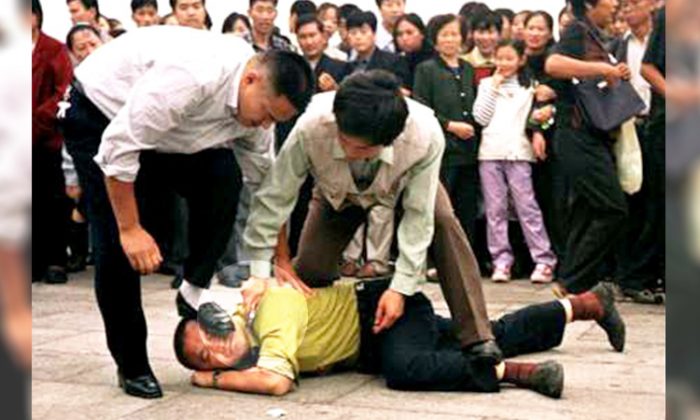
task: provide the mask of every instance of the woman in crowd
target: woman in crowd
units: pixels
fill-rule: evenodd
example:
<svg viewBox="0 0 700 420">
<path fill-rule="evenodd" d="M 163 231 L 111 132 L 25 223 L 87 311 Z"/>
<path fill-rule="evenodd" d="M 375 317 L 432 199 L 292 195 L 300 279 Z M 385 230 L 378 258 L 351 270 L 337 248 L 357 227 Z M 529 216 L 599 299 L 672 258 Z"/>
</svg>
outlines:
<svg viewBox="0 0 700 420">
<path fill-rule="evenodd" d="M 408 65 L 410 74 L 408 86 L 413 86 L 416 68 L 421 63 L 433 57 L 435 53 L 430 41 L 426 33 L 426 28 L 421 18 L 415 12 L 401 16 L 398 20 L 394 30 L 394 39 L 396 50 L 400 55 L 404 56 Z"/>
<path fill-rule="evenodd" d="M 252 30 L 251 24 L 247 16 L 236 12 L 233 12 L 225 19 L 222 25 L 222 33 L 229 33 L 240 37 L 244 37 L 249 34 Z"/>
<path fill-rule="evenodd" d="M 526 131 L 535 94 L 534 84 L 526 65 L 525 45 L 522 41 L 502 40 L 495 49 L 496 70 L 493 76 L 481 81 L 474 107 L 474 119 L 484 128 L 479 149 L 479 169 L 487 223 L 487 237 L 494 268 L 492 278 L 495 282 L 508 282 L 511 278 L 511 268 L 515 259 L 508 237 L 508 204 L 511 197 L 532 258 L 536 266 L 530 277 L 531 281 L 541 283 L 552 281 L 556 261 L 533 190 L 531 162 L 545 157 L 545 138 L 540 130 L 533 131 L 531 144 Z"/>
<path fill-rule="evenodd" d="M 617 0 L 571 0 L 572 12 L 575 18 L 563 35 L 561 40 L 545 63 L 546 73 L 561 80 L 557 93 L 557 103 L 555 143 L 560 146 L 562 163 L 571 182 L 569 199 L 570 205 L 568 233 L 565 258 L 553 291 L 559 296 L 586 291 L 596 285 L 600 279 L 598 273 L 600 265 L 613 250 L 621 233 L 627 213 L 626 199 L 618 180 L 612 151 L 613 139 L 610 133 L 596 129 L 584 117 L 577 105 L 577 91 L 570 79 L 603 78 L 610 84 L 618 83 L 619 79 L 629 79 L 631 75 L 626 64 L 613 65 L 609 61 L 609 56 L 603 45 L 602 29 L 611 23 L 617 6 Z"/>
<path fill-rule="evenodd" d="M 317 14 L 318 19 L 323 23 L 324 33 L 328 41 L 328 45 L 334 47 L 340 44 L 342 41 L 339 33 L 340 15 L 339 7 L 331 3 L 323 3 L 318 7 Z"/>
<path fill-rule="evenodd" d="M 429 29 L 430 38 L 438 55 L 418 66 L 415 73 L 413 96 L 434 110 L 443 128 L 447 142 L 441 170 L 441 180 L 448 192 L 458 218 L 471 243 L 474 243 L 475 225 L 477 210 L 477 197 L 478 179 L 476 130 L 472 112 L 472 108 L 475 95 L 473 83 L 474 73 L 472 66 L 460 58 L 461 48 L 465 34 L 465 28 L 460 19 L 452 14 L 438 15 L 432 19 Z"/>
<path fill-rule="evenodd" d="M 99 31 L 92 26 L 79 23 L 72 28 L 67 35 L 66 44 L 69 51 L 73 56 L 76 62 L 76 65 L 80 63 L 96 49 L 103 44 Z"/>
<path fill-rule="evenodd" d="M 515 40 L 524 40 L 525 32 L 525 22 L 527 18 L 531 12 L 527 10 L 524 10 L 517 13 L 514 17 L 512 21 L 511 30 L 511 38 Z"/>
</svg>

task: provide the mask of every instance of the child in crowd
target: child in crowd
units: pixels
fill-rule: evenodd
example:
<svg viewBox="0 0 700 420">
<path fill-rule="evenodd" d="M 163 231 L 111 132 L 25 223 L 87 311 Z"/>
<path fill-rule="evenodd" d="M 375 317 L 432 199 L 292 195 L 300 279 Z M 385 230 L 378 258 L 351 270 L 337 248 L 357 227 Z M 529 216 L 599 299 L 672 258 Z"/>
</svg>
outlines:
<svg viewBox="0 0 700 420">
<path fill-rule="evenodd" d="M 540 130 L 533 133 L 532 145 L 528 139 L 527 127 L 535 95 L 534 85 L 525 68 L 526 61 L 525 46 L 522 41 L 504 40 L 497 45 L 495 52 L 496 71 L 494 76 L 484 79 L 479 86 L 477 97 L 474 106 L 474 119 L 484 127 L 479 152 L 479 166 L 487 223 L 487 239 L 494 266 L 492 280 L 505 283 L 511 276 L 510 270 L 514 260 L 513 252 L 508 239 L 508 197 L 511 197 L 533 260 L 537 264 L 531 276 L 531 281 L 539 283 L 552 281 L 556 257 L 552 251 L 539 206 L 535 199 L 531 175 L 531 161 L 545 158 L 544 138 Z"/>
</svg>

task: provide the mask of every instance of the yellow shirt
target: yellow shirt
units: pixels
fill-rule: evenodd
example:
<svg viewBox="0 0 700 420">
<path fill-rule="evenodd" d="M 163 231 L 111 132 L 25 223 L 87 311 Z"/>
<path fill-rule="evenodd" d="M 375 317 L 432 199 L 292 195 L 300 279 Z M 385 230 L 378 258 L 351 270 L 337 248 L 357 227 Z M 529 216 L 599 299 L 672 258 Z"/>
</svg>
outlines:
<svg viewBox="0 0 700 420">
<path fill-rule="evenodd" d="M 315 295 L 307 299 L 299 292 L 293 289 L 276 287 L 268 289 L 261 301 L 252 324 L 254 339 L 259 345 L 260 351 L 257 367 L 272 371 L 294 380 L 298 378 L 299 372 L 321 372 L 341 362 L 351 361 L 359 355 L 360 339 L 359 317 L 354 286 L 350 284 L 339 284 L 329 288 L 315 289 Z"/>
</svg>

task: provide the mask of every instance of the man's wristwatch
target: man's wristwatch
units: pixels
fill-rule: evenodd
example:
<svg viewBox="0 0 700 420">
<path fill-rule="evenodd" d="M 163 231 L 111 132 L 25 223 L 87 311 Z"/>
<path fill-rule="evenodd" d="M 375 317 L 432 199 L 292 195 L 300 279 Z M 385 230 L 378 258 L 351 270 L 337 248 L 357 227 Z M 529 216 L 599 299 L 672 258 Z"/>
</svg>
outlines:
<svg viewBox="0 0 700 420">
<path fill-rule="evenodd" d="M 217 389 L 219 388 L 218 384 L 218 380 L 220 375 L 222 372 L 223 371 L 217 370 L 213 372 L 212 377 L 212 388 Z"/>
</svg>

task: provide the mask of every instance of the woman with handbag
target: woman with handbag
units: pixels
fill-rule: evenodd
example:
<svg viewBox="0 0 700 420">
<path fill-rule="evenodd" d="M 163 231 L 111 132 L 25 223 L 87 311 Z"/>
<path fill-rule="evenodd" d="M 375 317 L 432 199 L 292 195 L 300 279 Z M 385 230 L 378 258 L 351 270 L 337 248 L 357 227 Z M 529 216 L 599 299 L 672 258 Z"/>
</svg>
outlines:
<svg viewBox="0 0 700 420">
<path fill-rule="evenodd" d="M 546 61 L 545 70 L 550 76 L 564 80 L 557 87 L 557 106 L 555 143 L 560 144 L 562 164 L 571 183 L 569 196 L 560 199 L 569 201 L 570 207 L 565 256 L 553 291 L 557 296 L 589 290 L 599 282 L 599 267 L 613 249 L 622 232 L 623 221 L 627 214 L 627 208 L 625 196 L 618 181 L 612 147 L 614 139 L 609 129 L 601 129 L 601 123 L 592 112 L 596 107 L 586 108 L 583 99 L 590 99 L 590 93 L 583 90 L 584 86 L 593 88 L 605 86 L 611 91 L 630 78 L 630 69 L 624 64 L 612 64 L 608 54 L 601 42 L 601 29 L 612 21 L 618 0 L 571 0 L 572 10 L 575 19 L 564 32 L 560 41 Z M 578 85 L 574 84 L 575 79 L 582 82 Z"/>
</svg>

